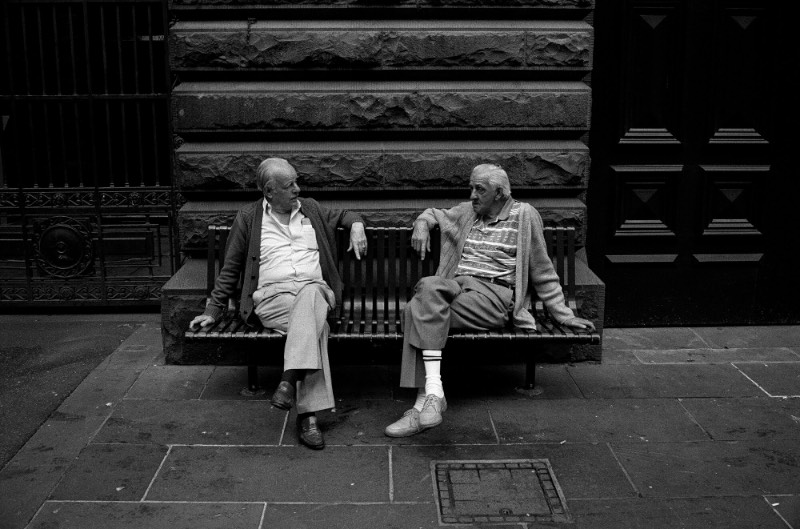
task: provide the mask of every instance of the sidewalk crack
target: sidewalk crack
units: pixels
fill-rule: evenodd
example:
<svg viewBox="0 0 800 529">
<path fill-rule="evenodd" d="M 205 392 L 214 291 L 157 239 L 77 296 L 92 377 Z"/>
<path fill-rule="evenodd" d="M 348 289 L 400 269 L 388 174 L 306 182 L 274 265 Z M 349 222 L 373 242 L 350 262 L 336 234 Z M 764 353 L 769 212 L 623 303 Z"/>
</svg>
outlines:
<svg viewBox="0 0 800 529">
<path fill-rule="evenodd" d="M 502 444 L 498 433 L 496 427 L 491 411 L 487 404 L 487 411 L 494 436 L 495 436 L 496 444 L 498 445 Z"/>
<path fill-rule="evenodd" d="M 677 400 L 679 404 L 686 414 L 703 432 L 710 440 L 714 440 L 713 436 L 707 431 L 684 405 L 683 403 L 683 399 L 679 398 Z"/>
<path fill-rule="evenodd" d="M 618 464 L 624 475 L 638 497 L 643 497 L 643 496 L 635 484 L 616 453 L 615 452 L 610 442 L 606 442 L 607 447 Z"/>
<path fill-rule="evenodd" d="M 171 452 L 173 445 L 168 445 L 168 449 L 161 462 L 159 466 L 155 472 L 149 484 L 140 501 L 140 502 L 144 502 L 152 487 L 156 479 L 164 465 Z"/>
</svg>

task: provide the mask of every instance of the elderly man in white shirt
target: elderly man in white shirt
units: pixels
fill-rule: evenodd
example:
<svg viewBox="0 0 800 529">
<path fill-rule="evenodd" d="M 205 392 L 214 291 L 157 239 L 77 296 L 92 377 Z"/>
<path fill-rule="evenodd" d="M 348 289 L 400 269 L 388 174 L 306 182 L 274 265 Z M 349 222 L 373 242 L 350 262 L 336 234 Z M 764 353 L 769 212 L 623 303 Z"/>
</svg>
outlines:
<svg viewBox="0 0 800 529">
<path fill-rule="evenodd" d="M 300 442 L 314 449 L 324 448 L 324 440 L 314 412 L 335 407 L 327 351 L 328 332 L 327 315 L 329 310 L 336 307 L 341 299 L 342 281 L 337 268 L 336 229 L 341 226 L 350 229 L 350 247 L 358 259 L 367 251 L 363 220 L 356 214 L 324 207 L 312 199 L 299 198 L 296 170 L 284 159 L 269 158 L 261 163 L 257 171 L 257 184 L 265 197 L 240 209 L 231 230 L 224 263 L 205 311 L 191 322 L 190 327 L 208 327 L 221 316 L 229 298 L 235 291 L 242 271 L 244 271 L 240 315 L 248 323 L 260 322 L 263 326 L 286 334 L 282 379 L 271 399 L 272 406 L 289 410 L 296 402 L 298 435 Z"/>
</svg>

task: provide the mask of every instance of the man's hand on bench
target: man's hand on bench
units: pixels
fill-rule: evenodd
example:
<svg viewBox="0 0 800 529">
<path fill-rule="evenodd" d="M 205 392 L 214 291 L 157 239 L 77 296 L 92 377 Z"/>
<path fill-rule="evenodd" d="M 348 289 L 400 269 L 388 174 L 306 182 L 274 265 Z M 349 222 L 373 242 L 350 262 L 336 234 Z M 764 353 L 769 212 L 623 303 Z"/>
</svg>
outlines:
<svg viewBox="0 0 800 529">
<path fill-rule="evenodd" d="M 412 248 L 419 253 L 421 260 L 424 260 L 427 252 L 430 252 L 431 247 L 430 244 L 430 228 L 425 220 L 417 220 L 414 224 L 411 240 Z"/>
<path fill-rule="evenodd" d="M 366 255 L 367 249 L 367 238 L 365 234 L 364 224 L 360 222 L 354 222 L 350 229 L 350 243 L 347 252 L 353 250 L 357 259 L 360 260 L 362 255 Z"/>
<path fill-rule="evenodd" d="M 211 326 L 216 321 L 212 316 L 203 314 L 196 317 L 191 321 L 189 325 L 190 329 L 195 331 L 202 328 L 204 330 Z"/>
<path fill-rule="evenodd" d="M 575 328 L 583 330 L 595 331 L 595 325 L 590 321 L 579 317 L 575 317 L 570 319 L 563 322 L 563 326 L 564 325 L 568 327 Z"/>
</svg>

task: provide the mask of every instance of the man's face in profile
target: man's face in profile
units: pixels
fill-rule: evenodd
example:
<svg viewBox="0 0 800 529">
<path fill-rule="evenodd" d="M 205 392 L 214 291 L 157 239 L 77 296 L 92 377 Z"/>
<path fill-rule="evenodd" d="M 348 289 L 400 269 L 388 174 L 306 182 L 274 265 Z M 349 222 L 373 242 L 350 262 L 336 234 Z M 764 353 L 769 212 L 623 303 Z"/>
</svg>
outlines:
<svg viewBox="0 0 800 529">
<path fill-rule="evenodd" d="M 488 216 L 498 197 L 497 189 L 490 182 L 488 177 L 479 175 L 477 176 L 473 175 L 470 179 L 470 198 L 474 212 L 481 216 Z"/>
<path fill-rule="evenodd" d="M 295 171 L 283 170 L 276 176 L 274 187 L 271 191 L 271 197 L 270 204 L 277 211 L 283 213 L 291 212 L 300 193 L 300 188 L 297 183 L 298 177 Z"/>
</svg>

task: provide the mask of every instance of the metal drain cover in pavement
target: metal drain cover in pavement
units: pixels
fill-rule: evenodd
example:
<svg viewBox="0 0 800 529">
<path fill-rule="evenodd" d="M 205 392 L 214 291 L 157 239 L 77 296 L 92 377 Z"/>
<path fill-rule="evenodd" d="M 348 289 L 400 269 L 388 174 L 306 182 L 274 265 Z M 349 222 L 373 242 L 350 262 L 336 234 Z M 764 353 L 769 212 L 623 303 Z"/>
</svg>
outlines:
<svg viewBox="0 0 800 529">
<path fill-rule="evenodd" d="M 452 524 L 500 522 L 572 522 L 563 494 L 547 459 L 522 459 L 518 460 L 448 460 L 431 462 L 431 470 L 438 508 L 440 524 Z"/>
</svg>

